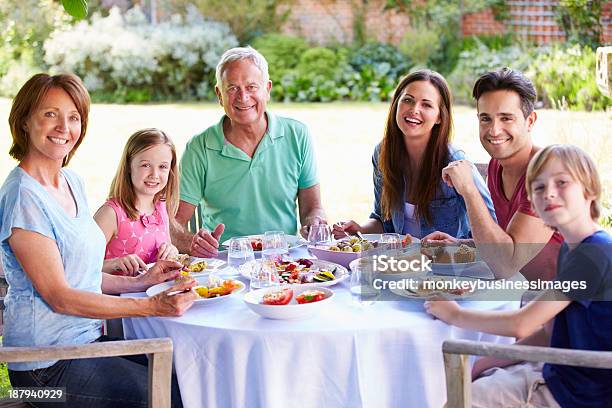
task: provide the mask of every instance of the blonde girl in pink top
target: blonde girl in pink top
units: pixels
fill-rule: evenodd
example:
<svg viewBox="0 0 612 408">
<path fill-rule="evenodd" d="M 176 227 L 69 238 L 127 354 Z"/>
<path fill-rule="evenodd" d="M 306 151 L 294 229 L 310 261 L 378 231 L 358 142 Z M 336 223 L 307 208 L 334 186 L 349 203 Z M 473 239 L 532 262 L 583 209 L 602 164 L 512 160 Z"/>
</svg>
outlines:
<svg viewBox="0 0 612 408">
<path fill-rule="evenodd" d="M 127 275 L 135 275 L 139 269 L 146 269 L 146 264 L 176 256 L 179 252 L 170 242 L 169 225 L 174 219 L 178 205 L 178 178 L 176 152 L 173 142 L 163 131 L 156 129 L 144 129 L 133 134 L 126 143 L 118 169 L 111 185 L 108 201 L 98 209 L 94 217 L 105 236 L 107 244 L 103 272 Z"/>
</svg>

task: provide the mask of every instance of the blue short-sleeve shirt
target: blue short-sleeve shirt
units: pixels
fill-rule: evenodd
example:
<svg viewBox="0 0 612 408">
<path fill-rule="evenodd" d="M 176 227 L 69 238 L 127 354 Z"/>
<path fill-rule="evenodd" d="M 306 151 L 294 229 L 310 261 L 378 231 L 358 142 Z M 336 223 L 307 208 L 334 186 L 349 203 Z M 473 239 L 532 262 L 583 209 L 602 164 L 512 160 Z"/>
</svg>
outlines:
<svg viewBox="0 0 612 408">
<path fill-rule="evenodd" d="M 551 341 L 551 347 L 583 350 L 612 351 L 612 237 L 606 231 L 598 231 L 581 242 L 577 247 L 570 251 L 568 246 L 564 242 L 559 253 L 557 281 L 565 283 L 584 282 L 585 286 L 574 290 L 570 290 L 565 294 L 573 301 L 555 317 Z M 563 407 L 582 408 L 609 407 L 612 400 L 612 370 L 551 364 L 544 364 L 543 375 L 548 387 L 558 403 Z"/>
<path fill-rule="evenodd" d="M 73 171 L 66 169 L 60 170 L 71 190 L 77 206 L 77 214 L 75 218 L 70 217 L 53 197 L 33 178 L 17 166 L 9 175 L 0 190 L 0 253 L 2 264 L 9 287 L 5 300 L 4 322 L 5 326 L 3 341 L 4 346 L 34 346 L 84 344 L 92 342 L 101 335 L 101 320 L 66 315 L 54 312 L 36 290 L 16 258 L 9 244 L 13 229 L 18 228 L 38 233 L 55 241 L 62 259 L 66 281 L 72 288 L 101 294 L 101 272 L 105 247 L 104 235 L 91 216 L 87 203 L 83 184 Z M 57 361 L 42 361 L 27 363 L 9 363 L 10 370 L 24 371 L 49 367 Z M 36 248 L 31 248 L 31 256 L 37 256 Z"/>
</svg>

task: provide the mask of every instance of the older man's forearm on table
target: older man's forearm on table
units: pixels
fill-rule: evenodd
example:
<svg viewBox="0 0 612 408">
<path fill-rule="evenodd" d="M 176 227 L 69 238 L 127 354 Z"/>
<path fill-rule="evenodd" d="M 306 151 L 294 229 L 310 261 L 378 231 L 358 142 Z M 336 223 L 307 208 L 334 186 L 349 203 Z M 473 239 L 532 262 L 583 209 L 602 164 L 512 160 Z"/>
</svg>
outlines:
<svg viewBox="0 0 612 408">
<path fill-rule="evenodd" d="M 177 223 L 170 223 L 170 231 L 171 239 L 172 243 L 176 246 L 180 253 L 190 253 L 190 249 L 192 241 L 194 234 L 188 231 L 187 226 L 179 224 Z"/>
</svg>

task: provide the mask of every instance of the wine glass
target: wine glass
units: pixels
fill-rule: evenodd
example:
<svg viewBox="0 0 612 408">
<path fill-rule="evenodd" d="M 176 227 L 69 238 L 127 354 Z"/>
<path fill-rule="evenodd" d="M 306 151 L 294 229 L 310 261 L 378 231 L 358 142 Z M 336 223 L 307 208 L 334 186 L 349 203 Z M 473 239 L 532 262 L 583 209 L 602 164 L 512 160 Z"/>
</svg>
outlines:
<svg viewBox="0 0 612 408">
<path fill-rule="evenodd" d="M 279 281 L 276 266 L 274 262 L 269 260 L 260 260 L 252 264 L 250 275 L 250 290 L 254 290 L 268 287 L 279 286 Z"/>
<path fill-rule="evenodd" d="M 281 231 L 265 231 L 262 241 L 262 258 L 278 262 L 282 262 L 283 255 L 288 254 L 288 246 L 285 234 Z"/>
<path fill-rule="evenodd" d="M 247 262 L 255 259 L 250 237 L 240 236 L 231 238 L 229 243 L 228 250 L 228 264 L 234 267 L 239 266 Z"/>
<path fill-rule="evenodd" d="M 311 225 L 309 230 L 308 237 L 309 244 L 315 246 L 319 244 L 327 244 L 331 242 L 332 238 L 332 230 L 330 226 L 326 224 L 319 224 L 317 225 Z"/>
<path fill-rule="evenodd" d="M 401 249 L 402 247 L 402 240 L 400 234 L 396 233 L 383 233 L 381 236 L 381 241 L 380 239 L 381 244 L 388 249 L 392 250 L 397 249 Z"/>
<path fill-rule="evenodd" d="M 375 301 L 379 299 L 381 292 L 382 291 L 375 286 L 375 276 L 371 259 L 365 258 L 360 258 L 360 260 L 353 266 L 349 284 L 350 290 L 354 304 L 361 306 L 368 306 L 374 304 Z"/>
</svg>

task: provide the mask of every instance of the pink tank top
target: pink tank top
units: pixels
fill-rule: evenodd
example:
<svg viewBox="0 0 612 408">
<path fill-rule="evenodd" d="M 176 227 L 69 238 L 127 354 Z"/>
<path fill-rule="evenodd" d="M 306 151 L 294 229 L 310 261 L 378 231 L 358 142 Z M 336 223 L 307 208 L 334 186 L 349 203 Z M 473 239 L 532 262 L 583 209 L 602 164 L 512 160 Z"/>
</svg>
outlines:
<svg viewBox="0 0 612 408">
<path fill-rule="evenodd" d="M 133 220 L 129 219 L 125 211 L 115 200 L 111 199 L 106 202 L 114 211 L 117 217 L 117 235 L 111 238 L 106 247 L 105 259 L 110 259 L 125 256 L 131 254 L 136 254 L 146 263 L 156 262 L 158 249 L 160 245 L 167 242 L 170 244 L 168 216 L 165 201 L 157 201 L 154 212 L 150 215 L 140 215 L 137 220 Z"/>
</svg>

